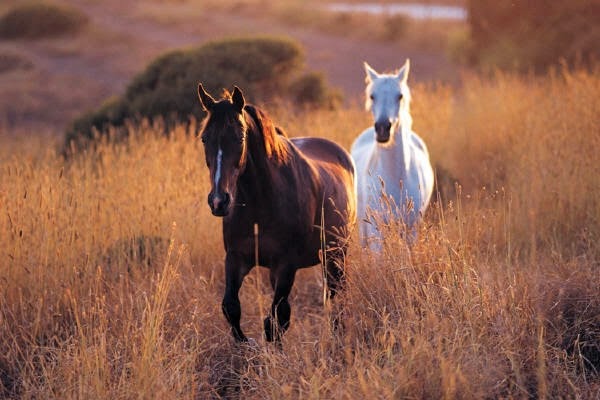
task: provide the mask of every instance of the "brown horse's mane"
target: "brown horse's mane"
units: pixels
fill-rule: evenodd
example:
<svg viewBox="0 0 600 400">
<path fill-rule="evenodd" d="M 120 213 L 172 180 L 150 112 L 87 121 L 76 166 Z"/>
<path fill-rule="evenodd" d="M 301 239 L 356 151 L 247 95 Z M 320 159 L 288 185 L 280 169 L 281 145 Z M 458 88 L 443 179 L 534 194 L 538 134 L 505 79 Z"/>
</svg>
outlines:
<svg viewBox="0 0 600 400">
<path fill-rule="evenodd" d="M 267 158 L 280 163 L 286 163 L 291 156 L 288 140 L 282 140 L 282 137 L 288 137 L 283 129 L 275 126 L 273 122 L 270 118 L 267 113 L 252 105 L 245 105 L 244 110 L 250 118 L 246 118 L 250 133 L 254 135 L 260 135 L 264 144 L 264 150 Z"/>
</svg>

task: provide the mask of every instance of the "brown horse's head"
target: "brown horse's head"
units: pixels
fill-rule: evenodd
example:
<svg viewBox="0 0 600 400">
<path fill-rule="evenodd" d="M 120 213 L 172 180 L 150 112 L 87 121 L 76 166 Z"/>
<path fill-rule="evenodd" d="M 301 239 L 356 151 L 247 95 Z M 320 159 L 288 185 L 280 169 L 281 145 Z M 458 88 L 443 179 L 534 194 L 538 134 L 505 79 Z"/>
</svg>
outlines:
<svg viewBox="0 0 600 400">
<path fill-rule="evenodd" d="M 244 97 L 240 89 L 236 86 L 232 94 L 217 102 L 204 89 L 199 83 L 198 92 L 200 101 L 208 115 L 205 120 L 201 135 L 201 139 L 204 144 L 206 162 L 210 171 L 211 185 L 211 190 L 208 196 L 208 203 L 214 216 L 227 216 L 235 200 L 238 176 L 245 169 L 247 148 L 247 126 L 243 114 L 245 102 Z"/>
</svg>

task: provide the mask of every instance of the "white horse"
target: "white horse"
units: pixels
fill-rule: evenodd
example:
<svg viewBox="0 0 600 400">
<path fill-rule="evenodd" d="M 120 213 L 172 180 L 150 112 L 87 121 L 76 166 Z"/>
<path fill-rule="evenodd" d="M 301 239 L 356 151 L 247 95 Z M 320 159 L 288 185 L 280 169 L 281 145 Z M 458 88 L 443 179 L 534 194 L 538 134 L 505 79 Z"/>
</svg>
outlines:
<svg viewBox="0 0 600 400">
<path fill-rule="evenodd" d="M 400 222 L 408 229 L 410 241 L 416 239 L 416 225 L 427 208 L 433 191 L 434 176 L 425 142 L 412 130 L 412 118 L 410 114 L 410 104 L 411 96 L 407 81 L 410 65 L 408 58 L 404 65 L 396 74 L 379 74 L 365 62 L 366 78 L 366 109 L 371 111 L 374 117 L 374 126 L 367 129 L 356 139 L 351 148 L 351 153 L 355 161 L 357 171 L 359 232 L 361 244 L 376 251 L 381 248 L 382 235 L 377 223 L 382 219 L 386 222 L 393 218 L 400 218 Z"/>
</svg>

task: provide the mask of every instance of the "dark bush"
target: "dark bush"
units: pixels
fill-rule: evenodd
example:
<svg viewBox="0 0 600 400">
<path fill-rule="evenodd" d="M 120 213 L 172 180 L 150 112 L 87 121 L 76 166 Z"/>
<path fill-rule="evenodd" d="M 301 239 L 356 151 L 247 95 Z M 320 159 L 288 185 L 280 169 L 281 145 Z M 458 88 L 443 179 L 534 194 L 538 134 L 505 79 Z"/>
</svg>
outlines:
<svg viewBox="0 0 600 400">
<path fill-rule="evenodd" d="M 243 88 L 245 93 L 252 99 L 262 99 L 271 97 L 278 90 L 284 87 L 291 74 L 301 68 L 303 61 L 303 53 L 299 44 L 289 39 L 270 37 L 228 39 L 210 42 L 196 49 L 173 51 L 159 58 L 155 61 L 129 85 L 125 97 L 131 110 L 146 118 L 161 115 L 165 117 L 176 116 L 178 120 L 185 119 L 192 115 L 202 118 L 203 114 L 197 99 L 197 84 L 201 81 L 209 92 L 216 93 L 235 84 Z"/>
<path fill-rule="evenodd" d="M 0 54 L 0 74 L 8 72 L 13 70 L 24 69 L 29 69 L 33 67 L 33 63 L 31 61 L 20 55 L 7 52 Z"/>
<path fill-rule="evenodd" d="M 386 16 L 382 23 L 383 29 L 383 39 L 385 40 L 392 41 L 400 39 L 404 37 L 407 31 L 410 22 L 410 18 L 401 14 L 397 14 L 393 15 Z"/>
<path fill-rule="evenodd" d="M 86 146 L 89 142 L 108 130 L 112 126 L 123 126 L 129 115 L 129 108 L 123 98 L 111 97 L 104 102 L 97 110 L 90 111 L 84 114 L 72 122 L 70 127 L 67 131 L 65 137 L 65 143 L 63 151 L 64 154 L 70 153 L 78 149 Z"/>
<path fill-rule="evenodd" d="M 292 99 L 298 104 L 323 108 L 335 108 L 341 101 L 341 97 L 340 93 L 330 88 L 327 83 L 323 74 L 318 72 L 307 72 L 291 83 L 288 91 Z"/>
<path fill-rule="evenodd" d="M 197 48 L 172 51 L 159 57 L 153 62 L 129 84 L 123 97 L 110 100 L 99 109 L 85 114 L 73 122 L 66 135 L 66 150 L 74 145 L 78 147 L 94 137 L 96 132 L 103 132 L 109 126 L 122 126 L 126 120 L 134 120 L 146 118 L 152 120 L 159 117 L 168 124 L 188 121 L 191 116 L 201 119 L 204 113 L 197 99 L 197 85 L 201 81 L 209 92 L 218 95 L 224 88 L 231 89 L 234 84 L 241 87 L 249 100 L 256 102 L 281 95 L 301 70 L 304 59 L 303 50 L 297 42 L 287 38 L 261 37 L 233 38 L 209 42 Z"/>
<path fill-rule="evenodd" d="M 567 1 L 543 0 L 517 0 L 513 1 L 481 0 L 468 0 L 468 6 L 471 35 L 467 58 L 473 63 L 486 67 L 498 67 L 524 70 L 532 68 L 541 72 L 561 60 L 565 60 L 568 64 L 581 63 L 590 63 L 596 59 L 600 53 L 600 27 L 597 22 L 600 14 L 600 3 L 596 0 L 575 0 Z"/>
<path fill-rule="evenodd" d="M 88 22 L 88 17 L 73 7 L 41 1 L 32 2 L 18 5 L 11 9 L 0 18 L 0 37 L 10 39 L 18 38 L 31 39 L 53 37 L 76 32 L 82 29 Z"/>
</svg>

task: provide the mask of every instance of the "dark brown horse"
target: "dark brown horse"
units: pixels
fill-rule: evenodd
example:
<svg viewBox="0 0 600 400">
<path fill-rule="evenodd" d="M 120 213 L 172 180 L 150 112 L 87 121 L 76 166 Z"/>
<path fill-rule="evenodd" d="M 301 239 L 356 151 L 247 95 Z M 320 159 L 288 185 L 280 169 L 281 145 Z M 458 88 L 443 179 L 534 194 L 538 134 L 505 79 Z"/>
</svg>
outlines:
<svg viewBox="0 0 600 400">
<path fill-rule="evenodd" d="M 223 217 L 223 236 L 226 253 L 225 263 L 226 285 L 222 306 L 224 314 L 230 324 L 234 338 L 239 341 L 247 340 L 240 327 L 241 309 L 238 293 L 244 278 L 255 265 L 254 224 L 259 226 L 258 264 L 270 269 L 270 282 L 274 290 L 274 296 L 269 316 L 263 321 L 267 341 L 277 340 L 289 326 L 291 309 L 288 299 L 297 269 L 320 264 L 320 249 L 325 249 L 329 296 L 333 297 L 342 286 L 345 254 L 350 231 L 356 220 L 356 192 L 353 161 L 348 153 L 338 145 L 328 140 L 319 138 L 287 138 L 284 132 L 275 126 L 266 114 L 258 108 L 246 104 L 241 90 L 235 86 L 234 92 L 217 102 L 204 89 L 200 83 L 198 90 L 199 98 L 208 115 L 205 119 L 201 135 L 205 151 L 205 158 L 210 172 L 211 190 L 207 199 L 213 215 Z"/>
</svg>

